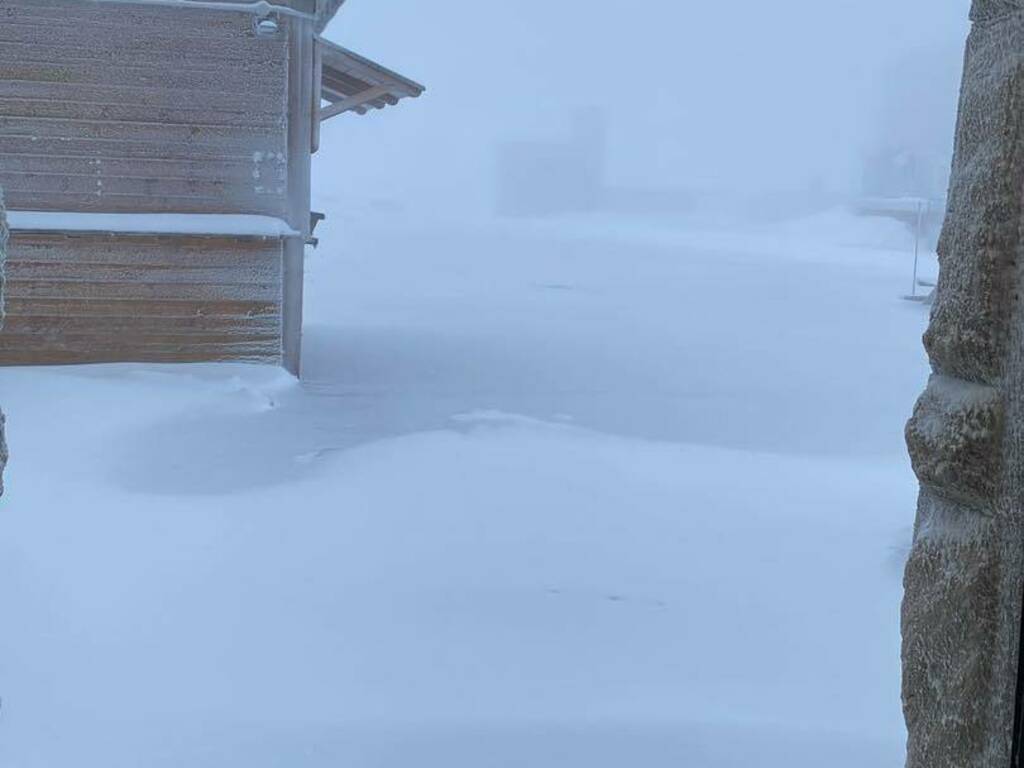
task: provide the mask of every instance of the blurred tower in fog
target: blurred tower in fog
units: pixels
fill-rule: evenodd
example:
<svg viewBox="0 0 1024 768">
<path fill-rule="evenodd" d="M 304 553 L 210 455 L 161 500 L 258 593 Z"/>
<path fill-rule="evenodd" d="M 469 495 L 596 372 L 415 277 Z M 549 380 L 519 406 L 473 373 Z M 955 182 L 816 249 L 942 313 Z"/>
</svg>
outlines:
<svg viewBox="0 0 1024 768">
<path fill-rule="evenodd" d="M 909 52 L 884 67 L 879 85 L 879 100 L 874 118 L 874 139 L 863 160 L 862 194 L 870 198 L 920 198 L 936 201 L 945 199 L 953 153 L 953 130 L 963 55 L 959 45 L 952 44 Z"/>
<path fill-rule="evenodd" d="M 608 136 L 607 120 L 602 109 L 595 107 L 578 108 L 572 112 L 570 124 L 570 152 L 577 154 L 577 165 L 581 176 L 578 190 L 582 210 L 593 210 L 601 204 L 605 185 L 607 158 Z"/>
<path fill-rule="evenodd" d="M 914 228 L 929 248 L 935 248 L 942 223 L 953 155 L 953 132 L 963 57 L 959 47 L 951 44 L 910 51 L 883 67 L 878 89 L 879 97 L 874 116 L 874 138 L 863 156 L 861 198 L 857 209 L 864 214 L 895 218 Z"/>
<path fill-rule="evenodd" d="M 603 110 L 596 108 L 578 108 L 570 114 L 568 138 L 561 140 L 534 140 L 502 142 L 495 149 L 496 207 L 498 214 L 515 216 L 546 215 L 594 210 L 600 205 L 604 196 L 607 147 L 607 121 Z"/>
</svg>

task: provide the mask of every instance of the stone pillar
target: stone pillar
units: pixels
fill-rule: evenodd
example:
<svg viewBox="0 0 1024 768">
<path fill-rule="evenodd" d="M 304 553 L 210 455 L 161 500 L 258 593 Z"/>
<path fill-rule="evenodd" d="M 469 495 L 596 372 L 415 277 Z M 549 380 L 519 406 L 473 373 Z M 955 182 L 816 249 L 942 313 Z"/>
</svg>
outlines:
<svg viewBox="0 0 1024 768">
<path fill-rule="evenodd" d="M 1021 302 L 1024 259 L 1024 0 L 974 0 L 961 94 L 948 211 L 939 246 L 940 274 L 930 325 L 924 339 L 934 372 L 907 428 L 907 443 L 921 487 L 912 551 L 906 570 L 902 623 L 903 645 L 903 704 L 909 733 L 908 768 L 1010 768 L 1013 745 L 1024 577 L 1024 318 Z"/>
</svg>

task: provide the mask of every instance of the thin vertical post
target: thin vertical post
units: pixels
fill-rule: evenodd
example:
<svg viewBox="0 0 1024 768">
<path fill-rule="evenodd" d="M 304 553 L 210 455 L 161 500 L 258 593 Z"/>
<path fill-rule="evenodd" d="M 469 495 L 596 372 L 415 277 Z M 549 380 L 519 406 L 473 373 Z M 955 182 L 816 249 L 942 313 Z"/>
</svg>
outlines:
<svg viewBox="0 0 1024 768">
<path fill-rule="evenodd" d="M 282 328 L 282 355 L 284 367 L 298 377 L 301 371 L 301 352 L 305 240 L 310 234 L 311 156 L 314 71 L 314 44 L 313 21 L 303 18 L 291 18 L 288 25 L 289 45 L 288 119 L 288 223 L 302 236 L 286 238 L 283 251 Z"/>
<path fill-rule="evenodd" d="M 916 297 L 916 290 L 918 283 L 918 273 L 919 265 L 920 243 L 922 234 L 923 222 L 924 201 L 920 199 L 917 202 L 917 211 L 915 231 L 914 261 L 913 272 L 913 280 L 911 296 Z"/>
</svg>

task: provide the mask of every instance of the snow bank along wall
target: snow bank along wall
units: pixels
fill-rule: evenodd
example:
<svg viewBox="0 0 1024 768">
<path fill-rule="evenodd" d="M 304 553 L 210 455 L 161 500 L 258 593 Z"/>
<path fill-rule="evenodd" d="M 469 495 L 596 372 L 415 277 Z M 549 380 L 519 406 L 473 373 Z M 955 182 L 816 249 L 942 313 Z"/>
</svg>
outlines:
<svg viewBox="0 0 1024 768">
<path fill-rule="evenodd" d="M 258 360 L 298 367 L 303 247 L 309 228 L 309 176 L 313 90 L 313 19 L 285 13 L 275 17 L 279 30 L 258 36 L 252 12 L 73 0 L 0 0 L 0 180 L 13 216 L 7 275 L 7 322 L 0 336 L 0 364 L 122 361 Z M 245 214 L 282 220 L 291 234 L 267 234 L 264 219 L 251 226 L 227 226 L 213 214 Z M 91 231 L 63 213 L 126 213 L 106 231 Z M 162 215 L 192 213 L 196 231 L 181 233 Z M 17 212 L 53 212 L 20 225 Z"/>
<path fill-rule="evenodd" d="M 907 427 L 908 445 L 921 489 L 912 553 L 906 570 L 903 615 L 904 708 L 909 731 L 908 764 L 911 768 L 989 768 L 1018 765 L 1020 718 L 1018 670 L 1024 578 L 1024 317 L 1021 304 L 1024 167 L 1024 5 L 1018 0 L 975 0 L 971 13 L 973 24 L 967 46 L 948 210 L 939 248 L 941 270 L 936 300 L 925 342 L 934 373 Z"/>
</svg>

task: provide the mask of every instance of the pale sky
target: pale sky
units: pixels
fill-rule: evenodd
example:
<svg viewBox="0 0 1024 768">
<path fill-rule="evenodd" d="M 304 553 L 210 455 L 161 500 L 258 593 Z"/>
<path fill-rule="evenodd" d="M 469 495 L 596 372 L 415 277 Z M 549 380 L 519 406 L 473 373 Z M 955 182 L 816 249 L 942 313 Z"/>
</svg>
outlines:
<svg viewBox="0 0 1024 768">
<path fill-rule="evenodd" d="M 350 0 L 326 35 L 428 86 L 423 98 L 364 118 L 346 117 L 327 123 L 317 169 L 317 187 L 384 198 L 426 197 L 473 201 L 487 196 L 494 144 L 507 139 L 559 137 L 572 107 L 596 105 L 607 111 L 610 127 L 609 172 L 616 183 L 698 187 L 784 189 L 804 187 L 817 179 L 834 188 L 855 184 L 862 154 L 889 130 L 914 130 L 892 115 L 905 112 L 906 122 L 934 130 L 937 142 L 951 141 L 968 3 L 875 0 L 787 0 L 770 4 L 752 0 L 698 3 L 687 0 L 635 0 L 625 3 L 588 0 Z"/>
</svg>

